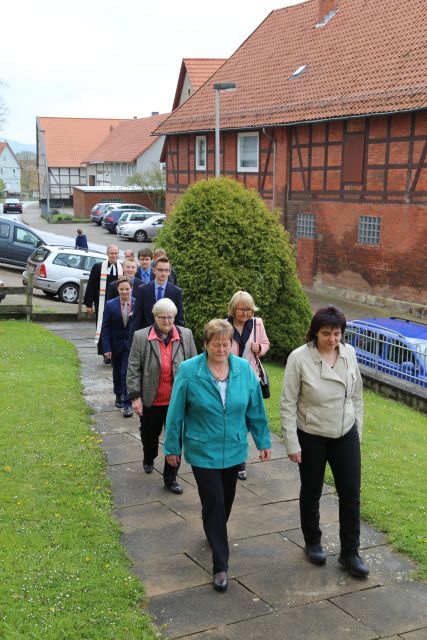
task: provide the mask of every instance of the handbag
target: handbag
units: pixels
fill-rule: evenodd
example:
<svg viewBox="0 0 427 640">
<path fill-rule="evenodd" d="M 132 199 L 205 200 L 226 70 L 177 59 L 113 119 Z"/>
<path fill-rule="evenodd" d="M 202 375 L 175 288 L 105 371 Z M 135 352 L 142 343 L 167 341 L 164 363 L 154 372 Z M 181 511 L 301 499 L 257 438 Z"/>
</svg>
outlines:
<svg viewBox="0 0 427 640">
<path fill-rule="evenodd" d="M 258 371 L 258 375 L 260 382 L 261 390 L 263 398 L 266 399 L 270 398 L 270 385 L 268 375 L 262 365 L 260 360 L 258 356 L 254 354 L 255 363 Z M 253 319 L 254 325 L 254 342 L 256 342 L 256 318 Z"/>
</svg>

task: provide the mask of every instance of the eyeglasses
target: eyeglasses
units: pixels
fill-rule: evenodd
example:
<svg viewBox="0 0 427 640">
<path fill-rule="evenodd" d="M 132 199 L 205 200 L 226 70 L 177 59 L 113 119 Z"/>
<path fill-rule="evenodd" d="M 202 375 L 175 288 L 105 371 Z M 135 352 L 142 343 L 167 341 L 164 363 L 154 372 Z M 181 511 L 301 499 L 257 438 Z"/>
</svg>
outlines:
<svg viewBox="0 0 427 640">
<path fill-rule="evenodd" d="M 235 311 L 238 312 L 246 313 L 253 312 L 253 309 L 249 308 L 235 308 Z"/>
<path fill-rule="evenodd" d="M 175 318 L 175 316 L 155 316 L 158 317 L 156 318 L 165 322 L 173 322 Z"/>
<path fill-rule="evenodd" d="M 170 271 L 170 269 L 161 269 L 157 267 L 155 267 L 156 272 L 163 273 L 169 273 Z"/>
</svg>

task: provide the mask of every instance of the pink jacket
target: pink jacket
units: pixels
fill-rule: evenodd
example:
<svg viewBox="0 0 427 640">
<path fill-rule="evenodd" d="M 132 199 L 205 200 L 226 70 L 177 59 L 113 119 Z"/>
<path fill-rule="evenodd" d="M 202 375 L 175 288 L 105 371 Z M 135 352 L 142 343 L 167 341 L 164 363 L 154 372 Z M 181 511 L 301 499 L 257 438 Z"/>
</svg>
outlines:
<svg viewBox="0 0 427 640">
<path fill-rule="evenodd" d="M 253 342 L 259 343 L 261 348 L 260 352 L 256 355 L 261 358 L 269 350 L 270 342 L 267 336 L 262 319 L 258 317 L 254 318 L 255 323 L 256 321 L 256 340 L 254 340 L 254 334 L 253 332 L 246 343 L 244 351 L 242 355 L 243 358 L 249 361 L 250 365 L 256 374 L 258 375 L 258 370 L 255 363 L 255 355 L 251 350 L 251 346 Z M 232 345 L 232 352 L 235 356 L 239 354 L 239 345 L 233 338 Z"/>
</svg>

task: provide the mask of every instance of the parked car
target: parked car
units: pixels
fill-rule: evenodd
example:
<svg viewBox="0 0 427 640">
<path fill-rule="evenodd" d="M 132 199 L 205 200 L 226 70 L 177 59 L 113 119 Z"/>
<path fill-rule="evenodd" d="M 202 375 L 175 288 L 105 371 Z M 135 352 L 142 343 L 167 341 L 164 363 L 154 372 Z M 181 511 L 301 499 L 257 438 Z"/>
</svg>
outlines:
<svg viewBox="0 0 427 640">
<path fill-rule="evenodd" d="M 3 206 L 3 213 L 13 212 L 14 213 L 21 213 L 22 215 L 23 209 L 22 202 L 18 199 L 13 198 L 9 198 L 4 201 Z"/>
<path fill-rule="evenodd" d="M 132 208 L 136 205 L 128 206 L 130 205 L 125 205 L 126 208 L 122 207 L 109 209 L 104 215 L 102 222 L 102 226 L 107 229 L 111 233 L 116 233 L 117 225 L 121 216 L 125 213 L 130 211 L 134 213 L 145 213 L 154 214 L 150 210 L 145 207 L 140 206 L 136 209 Z"/>
<path fill-rule="evenodd" d="M 355 347 L 358 363 L 390 375 L 422 386 L 427 388 L 427 325 L 420 323 L 395 317 L 386 318 L 366 318 L 354 320 L 347 323 L 346 341 Z"/>
<path fill-rule="evenodd" d="M 111 203 L 98 203 L 92 208 L 90 216 L 90 219 L 94 222 L 100 226 L 102 222 L 103 217 L 108 208 L 111 208 Z"/>
<path fill-rule="evenodd" d="M 128 223 L 117 227 L 117 235 L 123 239 L 132 239 L 139 242 L 145 242 L 148 240 L 155 238 L 163 227 L 166 216 L 165 214 L 159 214 L 154 216 L 150 216 L 146 221 L 139 223 Z"/>
<path fill-rule="evenodd" d="M 76 249 L 71 247 L 47 245 L 38 248 L 29 256 L 23 276 L 23 285 L 27 284 L 29 271 L 35 274 L 34 287 L 43 291 L 46 295 L 53 296 L 57 295 L 62 302 L 69 303 L 77 303 L 79 295 L 80 279 L 89 275 L 93 265 L 98 262 L 102 262 L 106 258 L 105 254 L 97 251 Z"/>
<path fill-rule="evenodd" d="M 24 223 L 4 216 L 0 216 L 0 262 L 18 266 L 25 266 L 29 255 L 39 246 L 44 244 L 43 240 L 37 233 Z"/>
<path fill-rule="evenodd" d="M 133 211 L 122 213 L 118 221 L 118 226 L 129 223 L 136 223 L 145 221 L 148 217 L 156 215 L 161 215 L 160 212 L 154 212 L 147 210 L 147 212 L 137 212 Z"/>
</svg>

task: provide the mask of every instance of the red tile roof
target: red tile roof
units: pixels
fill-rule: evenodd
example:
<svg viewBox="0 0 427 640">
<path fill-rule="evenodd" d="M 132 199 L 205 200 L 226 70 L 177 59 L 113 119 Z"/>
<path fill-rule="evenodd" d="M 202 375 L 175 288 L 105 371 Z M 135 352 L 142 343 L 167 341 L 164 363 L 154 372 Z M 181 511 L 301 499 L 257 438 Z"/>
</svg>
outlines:
<svg viewBox="0 0 427 640">
<path fill-rule="evenodd" d="M 183 86 L 186 75 L 189 77 L 191 84 L 193 93 L 199 89 L 218 69 L 227 60 L 224 58 L 184 58 L 182 62 L 177 87 L 173 104 L 172 110 L 176 109 L 179 105 Z"/>
<path fill-rule="evenodd" d="M 45 139 L 47 162 L 50 167 L 79 167 L 87 157 L 106 137 L 110 131 L 119 125 L 124 119 L 82 118 L 37 117 L 38 128 L 45 131 Z"/>
<path fill-rule="evenodd" d="M 161 114 L 145 118 L 128 120 L 119 123 L 107 137 L 93 150 L 85 158 L 85 162 L 133 162 L 153 144 L 158 141 L 157 137 L 151 135 L 153 131 L 169 114 Z"/>
<path fill-rule="evenodd" d="M 6 142 L 0 142 L 0 155 L 3 151 L 8 145 Z"/>
<path fill-rule="evenodd" d="M 315 28 L 319 15 L 319 0 L 310 0 L 304 3 L 272 12 L 204 86 L 170 115 L 155 133 L 160 134 L 210 130 L 214 129 L 214 82 L 231 81 L 237 84 L 237 91 L 221 94 L 221 127 L 231 129 L 254 128 L 262 126 L 385 112 L 419 109 L 427 107 L 427 3 L 423 0 L 336 0 L 337 14 L 323 27 Z M 307 65 L 305 72 L 291 80 L 292 73 L 303 65 Z"/>
</svg>

